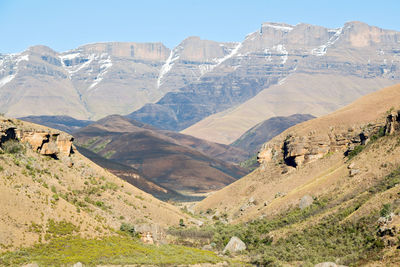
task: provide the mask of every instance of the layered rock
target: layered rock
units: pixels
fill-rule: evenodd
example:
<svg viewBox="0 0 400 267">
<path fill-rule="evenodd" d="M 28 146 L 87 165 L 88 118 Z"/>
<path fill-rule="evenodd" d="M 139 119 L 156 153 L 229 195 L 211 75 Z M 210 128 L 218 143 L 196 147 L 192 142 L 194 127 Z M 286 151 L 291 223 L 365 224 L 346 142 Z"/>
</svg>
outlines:
<svg viewBox="0 0 400 267">
<path fill-rule="evenodd" d="M 360 145 L 365 145 L 371 140 L 371 136 L 375 138 L 384 135 L 390 135 L 400 130 L 400 110 L 389 114 L 386 118 L 386 122 L 382 122 L 370 123 L 356 127 L 352 127 L 345 129 L 342 127 L 330 127 L 329 132 L 323 133 L 312 131 L 305 135 L 298 136 L 293 133 L 288 134 L 284 139 L 278 138 L 265 144 L 258 155 L 258 159 L 261 164 L 272 162 L 276 162 L 285 163 L 287 166 L 298 167 L 323 157 L 330 153 L 341 151 L 346 155 Z M 354 169 L 350 176 L 357 174 Z M 353 169 L 350 165 L 349 170 Z"/>
<path fill-rule="evenodd" d="M 51 156 L 55 158 L 63 157 L 63 156 L 67 157 L 71 154 L 72 150 L 73 137 L 65 133 L 49 129 L 42 127 L 27 127 L 26 124 L 21 124 L 16 120 L 4 118 L 0 120 L 0 135 L 1 137 L 0 146 L 6 142 L 10 140 L 17 140 L 23 143 L 28 143 L 31 148 L 41 154 Z"/>
</svg>

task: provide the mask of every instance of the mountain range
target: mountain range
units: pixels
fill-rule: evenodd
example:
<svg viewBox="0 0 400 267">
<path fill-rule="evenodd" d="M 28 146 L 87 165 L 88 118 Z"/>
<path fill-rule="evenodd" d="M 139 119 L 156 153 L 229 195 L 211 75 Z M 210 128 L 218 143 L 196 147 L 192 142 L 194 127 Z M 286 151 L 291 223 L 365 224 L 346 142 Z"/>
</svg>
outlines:
<svg viewBox="0 0 400 267">
<path fill-rule="evenodd" d="M 178 131 L 215 142 L 229 144 L 253 126 L 268 118 L 303 113 L 319 116 L 329 113 L 368 93 L 400 81 L 399 72 L 400 32 L 382 29 L 359 22 L 348 22 L 338 29 L 332 29 L 306 24 L 263 23 L 260 29 L 246 36 L 242 42 L 223 43 L 192 37 L 187 38 L 171 50 L 160 43 L 98 43 L 85 45 L 73 50 L 59 53 L 45 46 L 34 46 L 19 54 L 0 54 L 0 111 L 10 116 L 19 117 L 35 115 L 69 115 L 77 119 L 96 120 L 111 114 L 119 114 L 164 129 Z"/>
</svg>

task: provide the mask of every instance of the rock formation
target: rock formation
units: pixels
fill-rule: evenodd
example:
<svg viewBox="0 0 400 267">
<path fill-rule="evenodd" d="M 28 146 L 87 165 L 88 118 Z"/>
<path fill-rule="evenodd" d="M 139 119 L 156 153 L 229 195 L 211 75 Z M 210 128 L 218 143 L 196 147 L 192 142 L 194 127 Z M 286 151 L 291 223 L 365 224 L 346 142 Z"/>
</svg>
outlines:
<svg viewBox="0 0 400 267">
<path fill-rule="evenodd" d="M 369 123 L 365 125 L 357 127 L 352 127 L 345 129 L 342 127 L 331 127 L 328 133 L 319 133 L 312 131 L 305 135 L 300 136 L 289 134 L 283 139 L 279 138 L 265 144 L 258 155 L 258 159 L 260 163 L 275 162 L 280 162 L 292 167 L 298 167 L 323 157 L 330 153 L 338 151 L 343 151 L 346 155 L 358 146 L 367 144 L 371 139 L 371 137 L 387 134 L 392 134 L 400 129 L 399 118 L 400 110 L 389 114 L 386 118 L 386 123 Z M 358 169 L 354 169 L 354 166 L 349 166 L 351 177 L 360 172 Z"/>
<path fill-rule="evenodd" d="M 17 140 L 23 143 L 27 143 L 35 151 L 43 155 L 47 155 L 56 158 L 64 156 L 68 157 L 73 150 L 72 149 L 73 137 L 65 133 L 58 131 L 42 127 L 26 127 L 30 124 L 22 124 L 15 120 L 2 118 L 0 121 L 0 135 L 1 137 L 0 146 L 4 143 L 10 140 Z"/>
</svg>

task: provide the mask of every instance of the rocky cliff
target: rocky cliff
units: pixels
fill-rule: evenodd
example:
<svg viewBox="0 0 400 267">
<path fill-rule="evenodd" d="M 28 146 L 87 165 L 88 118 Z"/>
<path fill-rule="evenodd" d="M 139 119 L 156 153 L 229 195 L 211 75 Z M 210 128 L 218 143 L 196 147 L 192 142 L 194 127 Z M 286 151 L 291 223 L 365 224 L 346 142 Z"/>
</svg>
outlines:
<svg viewBox="0 0 400 267">
<path fill-rule="evenodd" d="M 38 125 L 23 124 L 14 119 L 0 118 L 0 147 L 4 145 L 7 141 L 16 140 L 19 142 L 26 143 L 35 151 L 43 155 L 47 155 L 55 158 L 64 157 L 62 156 L 69 157 L 73 150 L 72 146 L 73 138 L 72 136 L 62 132 L 43 127 L 39 127 Z"/>
<path fill-rule="evenodd" d="M 187 132 L 196 136 L 223 143 L 231 143 L 248 129 L 265 119 L 276 116 L 286 116 L 297 113 L 307 113 L 319 116 L 330 112 L 365 94 L 399 81 L 399 32 L 385 30 L 358 22 L 351 22 L 336 30 L 308 24 L 291 25 L 265 22 L 260 29 L 248 35 L 239 43 L 224 43 L 192 37 L 187 38 L 171 50 L 160 43 L 98 43 L 85 45 L 69 51 L 59 53 L 45 46 L 35 46 L 19 54 L 0 55 L 0 112 L 19 117 L 33 115 L 69 115 L 78 119 L 97 119 L 112 114 L 127 114 L 138 110 L 129 117 L 167 129 L 181 130 L 215 113 L 222 112 L 248 101 L 256 96 L 269 101 L 257 114 L 234 116 L 237 127 L 232 132 L 232 126 L 220 121 L 213 120 Z M 230 111 L 220 116 L 230 115 Z M 293 107 L 285 113 L 288 106 Z M 290 84 L 291 79 L 297 81 Z"/>
</svg>

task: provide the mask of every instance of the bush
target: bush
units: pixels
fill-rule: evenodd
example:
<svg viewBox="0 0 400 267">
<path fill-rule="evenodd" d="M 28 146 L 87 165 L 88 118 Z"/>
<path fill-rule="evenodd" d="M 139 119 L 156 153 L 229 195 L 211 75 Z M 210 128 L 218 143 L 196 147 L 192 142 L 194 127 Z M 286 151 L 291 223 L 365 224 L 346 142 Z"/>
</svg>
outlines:
<svg viewBox="0 0 400 267">
<path fill-rule="evenodd" d="M 380 212 L 380 216 L 384 217 L 388 217 L 392 211 L 392 205 L 390 204 L 384 204 L 383 207 Z"/>
<path fill-rule="evenodd" d="M 349 160 L 353 158 L 357 155 L 363 150 L 365 146 L 361 145 L 357 145 L 359 146 L 356 146 L 353 150 L 348 153 L 348 155 L 347 155 Z"/>
<path fill-rule="evenodd" d="M 25 148 L 19 141 L 15 140 L 9 140 L 5 142 L 1 145 L 1 146 L 5 153 L 14 154 L 20 154 L 25 152 Z"/>
<path fill-rule="evenodd" d="M 126 223 L 122 223 L 120 227 L 120 231 L 124 232 L 128 234 L 133 237 L 137 237 L 137 234 L 133 225 Z"/>
</svg>

